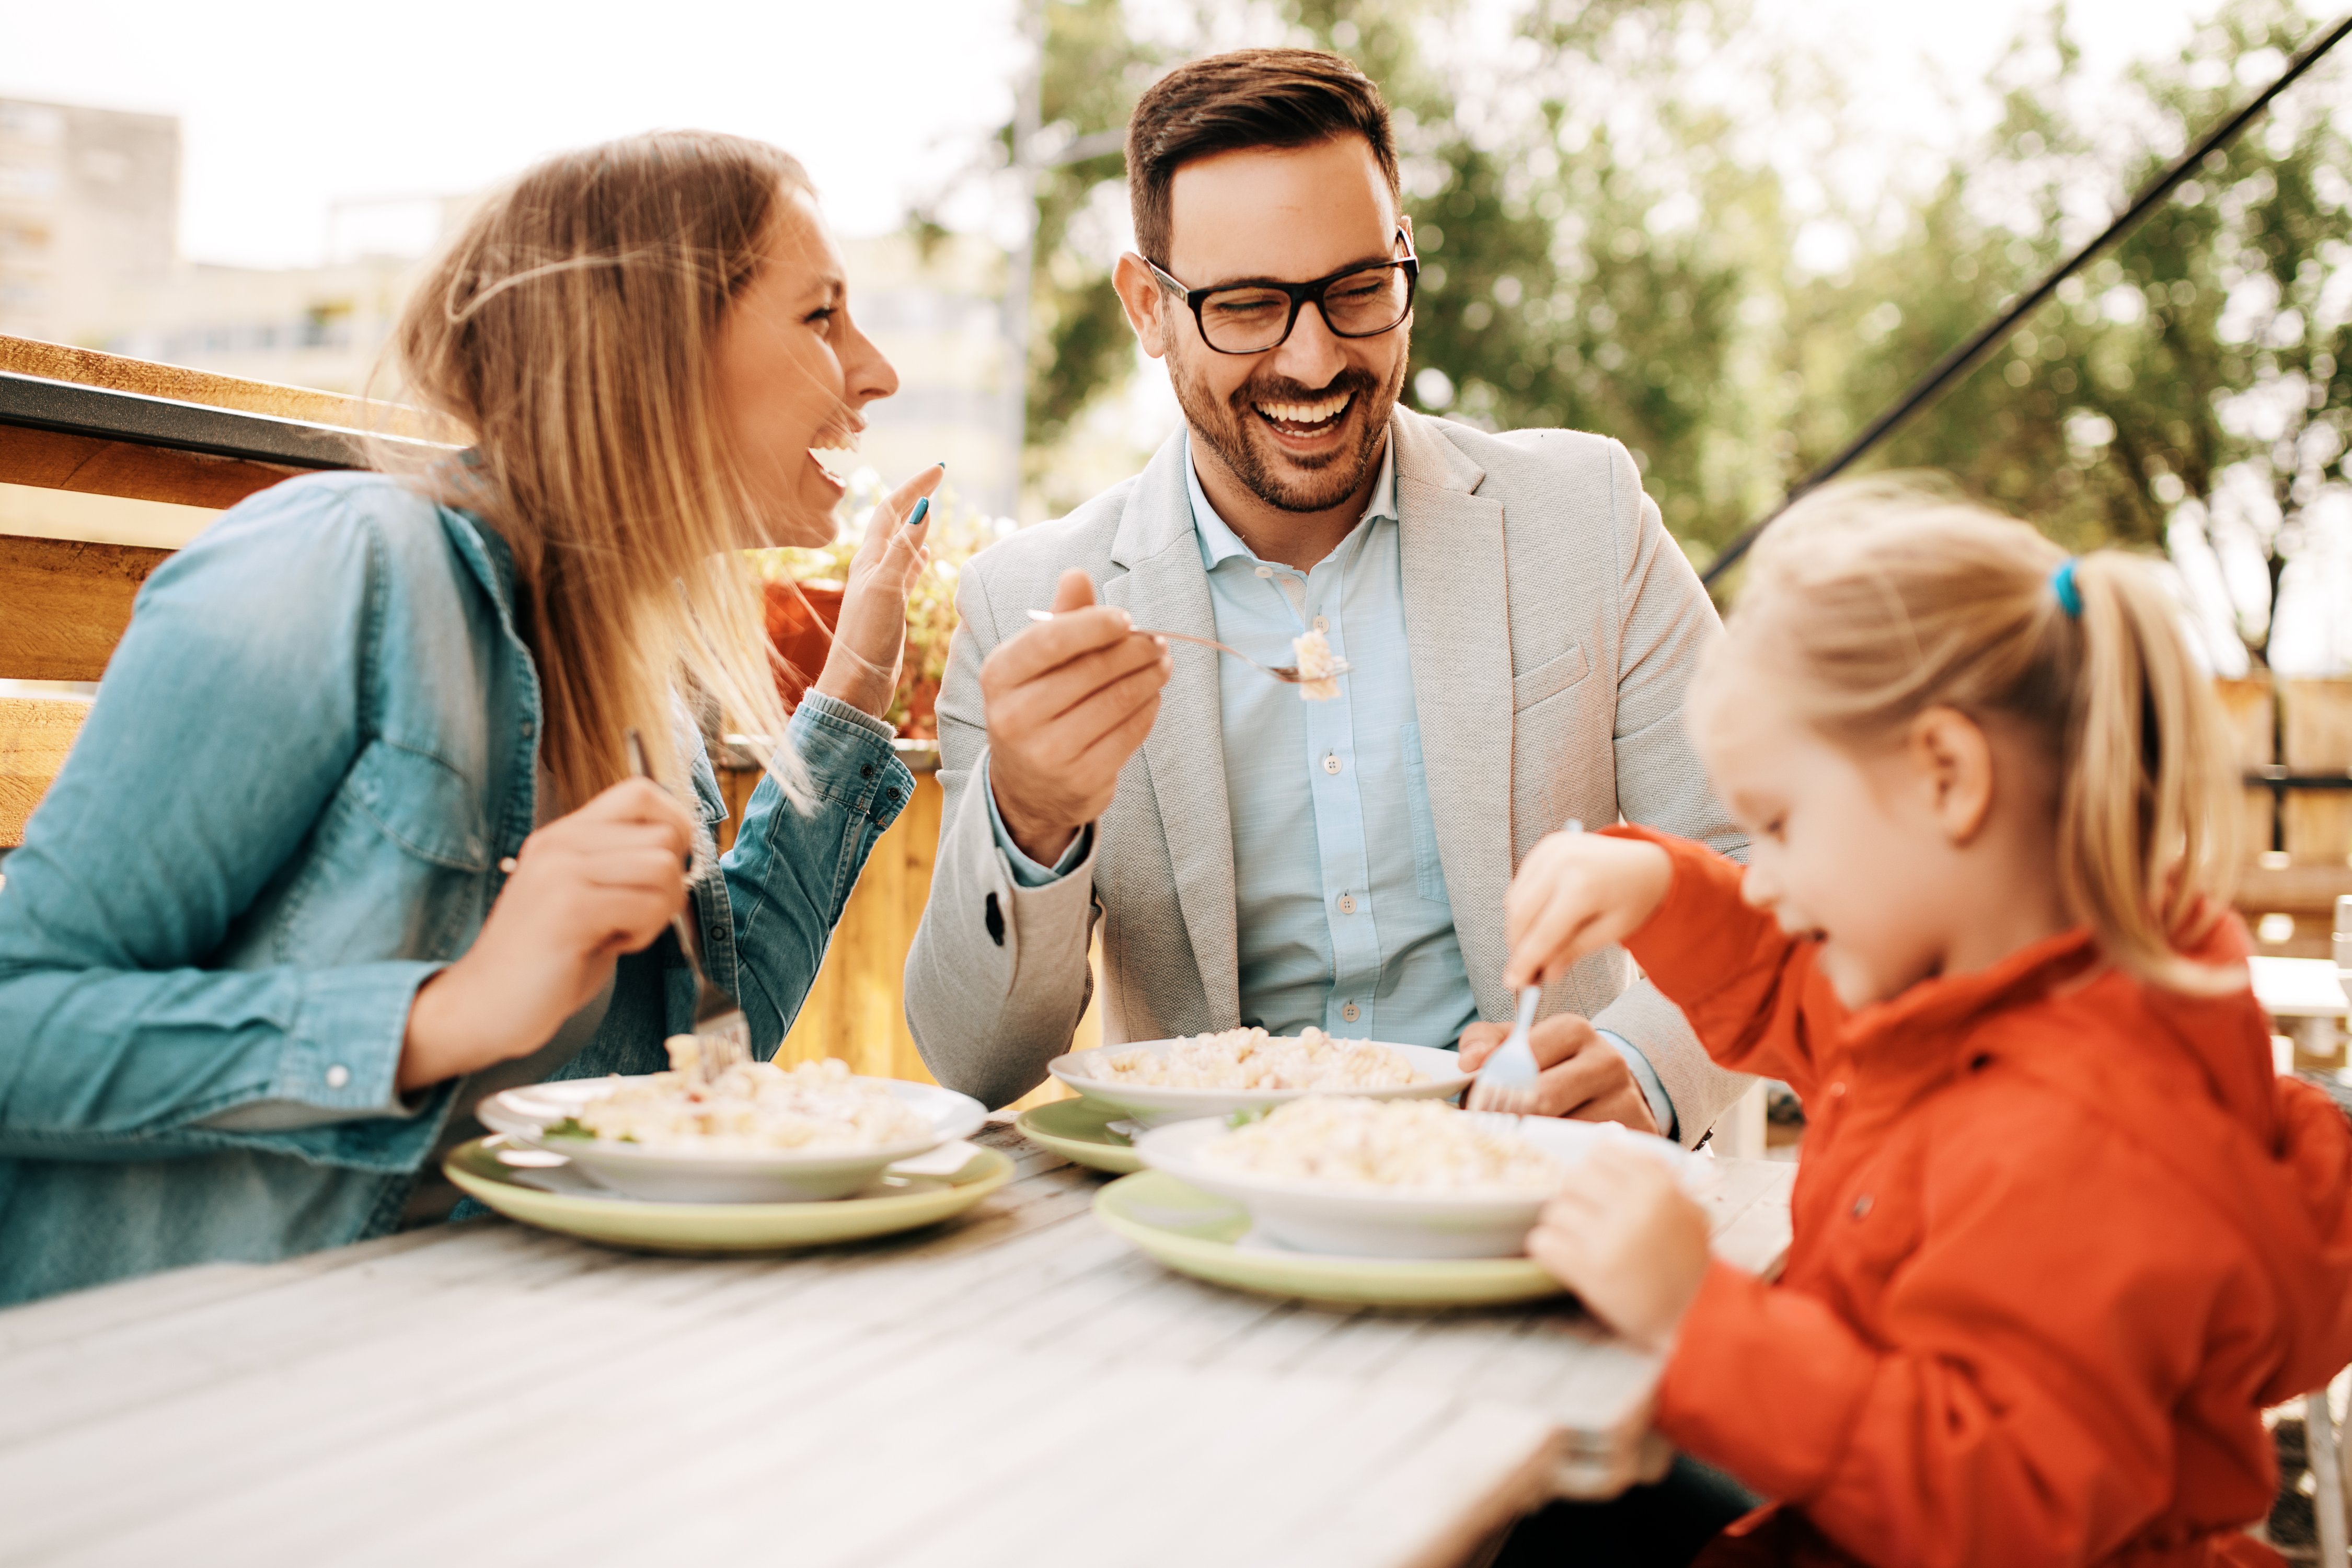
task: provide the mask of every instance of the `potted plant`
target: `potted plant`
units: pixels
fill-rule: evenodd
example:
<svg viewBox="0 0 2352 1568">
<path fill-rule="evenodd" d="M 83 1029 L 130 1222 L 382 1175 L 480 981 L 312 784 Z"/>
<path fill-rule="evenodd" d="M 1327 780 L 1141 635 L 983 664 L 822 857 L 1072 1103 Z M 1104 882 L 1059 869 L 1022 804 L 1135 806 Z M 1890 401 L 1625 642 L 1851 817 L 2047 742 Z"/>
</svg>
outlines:
<svg viewBox="0 0 2352 1568">
<path fill-rule="evenodd" d="M 851 521 L 839 540 L 821 549 L 779 548 L 751 552 L 764 584 L 766 630 L 781 659 L 778 686 L 787 703 L 793 705 L 824 665 L 852 560 L 882 489 L 872 469 L 862 469 L 851 479 Z M 935 706 L 957 617 L 953 595 L 961 564 L 999 536 L 1000 522 L 961 507 L 951 488 L 941 486 L 933 498 L 929 543 L 931 562 L 909 595 L 905 657 L 898 689 L 887 716 L 903 739 L 936 740 Z"/>
</svg>

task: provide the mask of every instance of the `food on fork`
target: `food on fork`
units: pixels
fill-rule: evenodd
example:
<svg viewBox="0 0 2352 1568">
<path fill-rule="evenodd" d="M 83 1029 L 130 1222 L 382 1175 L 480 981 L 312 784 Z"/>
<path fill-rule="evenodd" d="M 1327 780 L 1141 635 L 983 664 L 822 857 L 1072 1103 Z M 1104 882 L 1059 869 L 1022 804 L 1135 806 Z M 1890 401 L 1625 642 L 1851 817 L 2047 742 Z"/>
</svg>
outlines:
<svg viewBox="0 0 2352 1568">
<path fill-rule="evenodd" d="M 1318 1098 L 1294 1100 L 1206 1145 L 1198 1155 L 1202 1162 L 1255 1175 L 1433 1192 L 1497 1191 L 1545 1195 L 1559 1190 L 1569 1177 L 1566 1166 L 1537 1148 L 1442 1101 Z"/>
<path fill-rule="evenodd" d="M 1245 1027 L 1180 1039 L 1162 1056 L 1140 1047 L 1096 1053 L 1089 1067 L 1093 1076 L 1108 1082 L 1170 1088 L 1265 1090 L 1379 1089 L 1404 1087 L 1431 1080 L 1394 1047 L 1369 1040 L 1340 1040 L 1311 1026 L 1297 1037 L 1273 1036 L 1262 1027 Z"/>
<path fill-rule="evenodd" d="M 1335 660 L 1325 632 L 1317 627 L 1292 640 L 1302 700 L 1329 700 L 1339 696 Z"/>
<path fill-rule="evenodd" d="M 548 1129 L 548 1132 L 627 1142 L 648 1147 L 737 1153 L 855 1152 L 919 1142 L 932 1134 L 931 1122 L 896 1098 L 883 1081 L 856 1078 L 840 1059 L 804 1062 L 788 1070 L 770 1062 L 740 1062 L 709 1083 L 697 1073 L 695 1037 L 682 1034 L 668 1040 L 673 1070 L 622 1082 L 612 1093 L 583 1105 L 572 1119 Z"/>
</svg>

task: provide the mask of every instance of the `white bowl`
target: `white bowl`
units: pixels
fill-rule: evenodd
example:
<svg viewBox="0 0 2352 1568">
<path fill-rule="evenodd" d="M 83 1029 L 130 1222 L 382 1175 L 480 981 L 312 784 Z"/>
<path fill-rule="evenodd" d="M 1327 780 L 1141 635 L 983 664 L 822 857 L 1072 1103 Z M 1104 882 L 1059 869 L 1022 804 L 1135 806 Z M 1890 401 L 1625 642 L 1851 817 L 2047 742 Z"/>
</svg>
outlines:
<svg viewBox="0 0 2352 1568">
<path fill-rule="evenodd" d="M 1242 1110 L 1261 1110 L 1314 1094 L 1380 1100 L 1454 1099 L 1471 1084 L 1475 1075 L 1464 1070 L 1454 1050 L 1395 1043 L 1389 1047 L 1402 1054 L 1413 1069 L 1428 1076 L 1428 1081 L 1401 1086 L 1362 1089 L 1234 1089 L 1152 1086 L 1097 1079 L 1089 1071 L 1101 1058 L 1139 1048 L 1162 1057 L 1185 1041 L 1171 1039 L 1133 1043 L 1063 1055 L 1047 1065 L 1054 1077 L 1085 1097 L 1120 1110 L 1140 1130 L 1192 1120 L 1223 1117 Z"/>
<path fill-rule="evenodd" d="M 1255 1174 L 1201 1158 L 1205 1148 L 1232 1132 L 1223 1121 L 1199 1121 L 1155 1129 L 1135 1140 L 1142 1163 L 1208 1193 L 1240 1201 L 1251 1215 L 1254 1237 L 1302 1252 L 1378 1258 L 1453 1259 L 1518 1257 L 1548 1196 L 1510 1193 L 1442 1192 Z M 1678 1147 L 1662 1139 L 1610 1124 L 1464 1111 L 1492 1130 L 1517 1136 L 1574 1170 L 1595 1147 L 1615 1142 L 1659 1159 L 1690 1181 L 1692 1162 Z"/>
<path fill-rule="evenodd" d="M 523 1086 L 487 1097 L 475 1112 L 485 1126 L 525 1144 L 561 1153 L 604 1185 L 627 1196 L 678 1203 L 781 1203 L 843 1199 L 876 1183 L 887 1166 L 972 1134 L 985 1121 L 986 1108 L 969 1097 L 931 1084 L 874 1079 L 931 1125 L 920 1138 L 884 1147 L 854 1151 L 730 1152 L 650 1147 L 615 1140 L 546 1136 L 544 1130 L 633 1079 L 616 1076 Z"/>
</svg>

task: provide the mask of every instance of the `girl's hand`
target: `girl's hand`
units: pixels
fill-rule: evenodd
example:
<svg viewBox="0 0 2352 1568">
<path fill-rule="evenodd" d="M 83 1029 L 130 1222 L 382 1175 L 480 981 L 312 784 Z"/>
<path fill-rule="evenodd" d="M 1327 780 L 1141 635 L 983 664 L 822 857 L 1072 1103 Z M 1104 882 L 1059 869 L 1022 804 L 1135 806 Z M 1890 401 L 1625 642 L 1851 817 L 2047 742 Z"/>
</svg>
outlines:
<svg viewBox="0 0 2352 1568">
<path fill-rule="evenodd" d="M 930 558 L 924 546 L 929 527 L 929 497 L 943 478 L 944 463 L 924 470 L 877 505 L 852 563 L 832 647 L 814 689 L 878 718 L 887 710 L 895 692 L 905 643 L 908 595 Z"/>
<path fill-rule="evenodd" d="M 1596 1318 L 1643 1347 L 1661 1353 L 1668 1351 L 1707 1268 L 1709 1226 L 1705 1209 L 1681 1191 L 1675 1175 L 1663 1163 L 1630 1149 L 1602 1147 L 1592 1152 L 1579 1168 L 1576 1184 L 1548 1203 L 1527 1243 L 1530 1257 L 1575 1292 Z"/>
<path fill-rule="evenodd" d="M 1507 955 L 1503 980 L 1511 988 L 1558 979 L 1578 958 L 1623 941 L 1644 924 L 1664 900 L 1672 883 L 1672 864 L 1664 849 L 1645 841 L 1576 832 L 1552 834 L 1540 840 L 1521 865 L 1506 896 Z"/>
<path fill-rule="evenodd" d="M 618 955 L 650 945 L 684 902 L 692 821 L 679 801 L 646 780 L 629 780 L 604 791 L 583 807 L 540 829 L 525 840 L 511 875 L 468 952 L 420 987 L 412 1005 L 395 1084 L 404 1092 L 532 1052 L 604 987 Z"/>
</svg>

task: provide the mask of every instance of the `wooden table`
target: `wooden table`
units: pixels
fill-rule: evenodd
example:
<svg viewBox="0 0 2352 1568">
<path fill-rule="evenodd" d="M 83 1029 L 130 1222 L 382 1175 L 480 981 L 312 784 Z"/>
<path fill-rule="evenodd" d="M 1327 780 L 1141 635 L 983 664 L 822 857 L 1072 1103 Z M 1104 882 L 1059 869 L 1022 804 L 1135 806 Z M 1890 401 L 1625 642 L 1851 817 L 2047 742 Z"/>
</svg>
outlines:
<svg viewBox="0 0 2352 1568">
<path fill-rule="evenodd" d="M 756 1261 L 657 1258 L 604 1250 L 497 1220 L 432 1229 L 274 1265 L 199 1267 L 0 1312 L 0 1563 L 145 1563 L 179 1560 L 419 1564 L 466 1552 L 499 1564 L 774 1561 L 803 1568 L 846 1563 L 1345 1565 L 1454 1563 L 1549 1493 L 1609 1494 L 1664 1458 L 1644 1422 L 1657 1366 L 1564 1305 L 1448 1314 L 1321 1308 L 1231 1292 L 1164 1271 L 1094 1221 L 1087 1209 L 1105 1178 L 1066 1164 L 1000 1124 L 981 1139 L 1016 1156 L 1018 1176 L 961 1222 L 872 1243 Z M 1790 1164 L 1721 1161 L 1717 1247 L 1746 1267 L 1769 1270 L 1785 1250 Z"/>
</svg>

